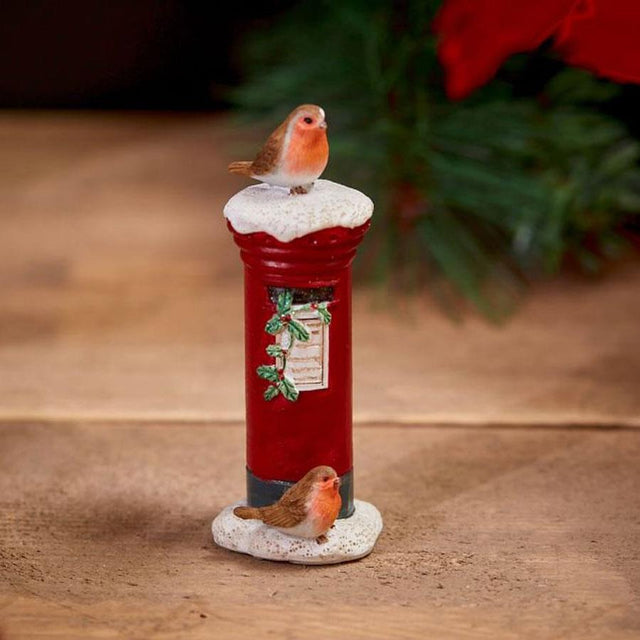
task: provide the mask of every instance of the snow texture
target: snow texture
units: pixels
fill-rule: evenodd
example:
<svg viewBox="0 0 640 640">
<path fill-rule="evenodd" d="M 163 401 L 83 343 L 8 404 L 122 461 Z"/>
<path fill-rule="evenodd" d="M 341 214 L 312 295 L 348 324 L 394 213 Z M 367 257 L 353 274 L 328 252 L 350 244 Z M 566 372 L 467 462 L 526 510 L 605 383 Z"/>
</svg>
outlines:
<svg viewBox="0 0 640 640">
<path fill-rule="evenodd" d="M 334 527 L 327 534 L 328 541 L 320 545 L 316 540 L 289 536 L 257 520 L 243 520 L 233 514 L 233 508 L 245 502 L 240 502 L 225 508 L 212 522 L 212 531 L 214 540 L 218 545 L 231 550 L 270 560 L 312 565 L 333 564 L 362 558 L 371 552 L 382 529 L 382 517 L 374 505 L 355 499 L 355 512 L 350 518 L 336 520 Z"/>
<path fill-rule="evenodd" d="M 239 234 L 246 234 L 257 232 L 264 232 L 284 243 L 327 228 L 338 227 L 354 228 L 360 226 L 369 220 L 373 212 L 373 202 L 364 194 L 352 188 L 326 180 L 317 180 L 309 193 L 290 195 L 288 189 L 261 184 L 250 186 L 239 192 L 229 200 L 224 209 L 224 215 Z"/>
</svg>

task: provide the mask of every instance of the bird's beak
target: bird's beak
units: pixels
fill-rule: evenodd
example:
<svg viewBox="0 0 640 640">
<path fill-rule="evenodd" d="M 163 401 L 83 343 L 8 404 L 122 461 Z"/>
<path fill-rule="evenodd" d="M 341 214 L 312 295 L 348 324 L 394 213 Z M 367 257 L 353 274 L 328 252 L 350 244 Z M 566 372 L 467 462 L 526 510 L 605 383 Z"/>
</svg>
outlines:
<svg viewBox="0 0 640 640">
<path fill-rule="evenodd" d="M 327 129 L 328 126 L 326 121 L 323 121 L 319 124 L 319 128 L 323 129 Z"/>
<path fill-rule="evenodd" d="M 333 482 L 333 484 L 335 488 L 339 488 L 341 486 L 341 482 L 340 478 L 335 478 Z"/>
</svg>

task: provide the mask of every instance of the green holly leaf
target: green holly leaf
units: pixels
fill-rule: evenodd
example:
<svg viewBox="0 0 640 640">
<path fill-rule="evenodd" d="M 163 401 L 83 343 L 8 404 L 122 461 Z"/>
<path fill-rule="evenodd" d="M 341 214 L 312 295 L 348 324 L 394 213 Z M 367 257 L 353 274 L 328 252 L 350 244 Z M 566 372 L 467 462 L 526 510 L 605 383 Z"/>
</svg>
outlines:
<svg viewBox="0 0 640 640">
<path fill-rule="evenodd" d="M 299 396 L 299 392 L 294 383 L 290 378 L 284 377 L 278 384 L 278 389 L 283 395 L 286 399 L 293 402 L 297 400 Z"/>
<path fill-rule="evenodd" d="M 274 358 L 283 356 L 283 351 L 282 347 L 278 344 L 271 344 L 266 347 L 266 353 L 270 356 L 274 357 Z"/>
<path fill-rule="evenodd" d="M 317 310 L 320 317 L 323 323 L 328 325 L 331 322 L 332 316 L 331 314 L 326 307 L 321 307 L 319 306 Z"/>
<path fill-rule="evenodd" d="M 285 289 L 279 293 L 277 300 L 277 310 L 280 315 L 284 314 L 290 311 L 291 306 L 293 299 L 293 293 L 290 289 Z"/>
<path fill-rule="evenodd" d="M 280 319 L 280 317 L 278 314 L 274 314 L 269 321 L 265 324 L 265 331 L 270 334 L 274 335 L 282 331 L 284 325 Z"/>
<path fill-rule="evenodd" d="M 301 341 L 308 341 L 310 337 L 309 333 L 303 324 L 295 320 L 291 319 L 288 324 L 288 328 L 293 337 Z"/>
<path fill-rule="evenodd" d="M 275 365 L 260 365 L 256 370 L 259 377 L 272 382 L 278 382 L 279 378 Z"/>
<path fill-rule="evenodd" d="M 266 401 L 270 401 L 274 399 L 278 394 L 279 396 L 280 391 L 277 386 L 273 385 L 269 385 L 265 391 L 264 392 L 263 396 Z"/>
</svg>

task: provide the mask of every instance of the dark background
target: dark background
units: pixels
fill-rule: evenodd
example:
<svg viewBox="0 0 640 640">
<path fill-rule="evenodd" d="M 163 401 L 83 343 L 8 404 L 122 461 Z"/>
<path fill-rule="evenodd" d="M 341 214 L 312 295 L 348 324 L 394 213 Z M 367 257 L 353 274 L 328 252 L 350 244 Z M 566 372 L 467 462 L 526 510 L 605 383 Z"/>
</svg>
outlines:
<svg viewBox="0 0 640 640">
<path fill-rule="evenodd" d="M 9 0 L 2 3 L 0 14 L 0 107 L 164 109 L 208 109 L 224 106 L 226 87 L 239 81 L 240 74 L 233 48 L 247 28 L 260 28 L 261 19 L 275 15 L 293 2 L 182 2 L 174 0 Z"/>
<path fill-rule="evenodd" d="M 244 36 L 254 30 L 266 29 L 282 13 L 295 4 L 295 0 L 281 0 L 232 2 L 161 0 L 5 0 L 0 11 L 0 108 L 63 108 L 171 110 L 214 110 L 229 106 L 228 89 L 242 82 L 243 74 L 239 57 Z M 555 69 L 547 57 L 533 53 L 529 57 L 525 74 L 509 79 L 519 94 L 534 93 Z M 630 85 L 606 108 L 624 121 L 634 135 L 640 135 L 640 89 Z"/>
</svg>

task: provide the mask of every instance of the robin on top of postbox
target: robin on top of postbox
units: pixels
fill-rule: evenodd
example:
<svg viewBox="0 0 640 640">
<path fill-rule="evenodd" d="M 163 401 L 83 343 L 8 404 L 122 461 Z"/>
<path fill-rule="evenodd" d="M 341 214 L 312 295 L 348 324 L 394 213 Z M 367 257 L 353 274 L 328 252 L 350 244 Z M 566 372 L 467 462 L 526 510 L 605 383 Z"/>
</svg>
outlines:
<svg viewBox="0 0 640 640">
<path fill-rule="evenodd" d="M 329 148 L 327 137 L 327 126 L 324 109 L 316 105 L 306 104 L 295 108 L 285 120 L 269 137 L 253 161 L 237 161 L 230 164 L 227 169 L 232 173 L 249 177 L 273 186 L 288 187 L 291 194 L 307 194 L 323 172 L 328 162 Z"/>
</svg>

